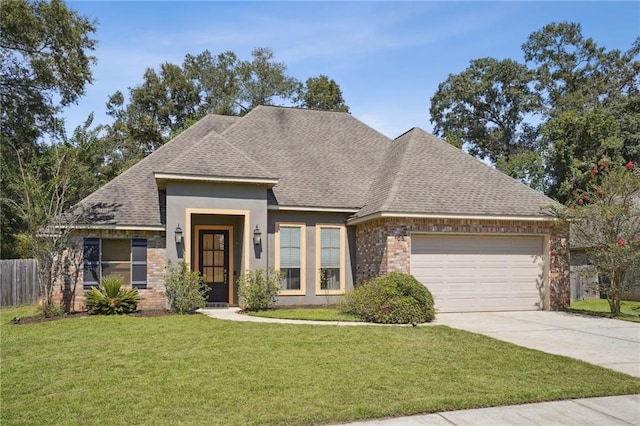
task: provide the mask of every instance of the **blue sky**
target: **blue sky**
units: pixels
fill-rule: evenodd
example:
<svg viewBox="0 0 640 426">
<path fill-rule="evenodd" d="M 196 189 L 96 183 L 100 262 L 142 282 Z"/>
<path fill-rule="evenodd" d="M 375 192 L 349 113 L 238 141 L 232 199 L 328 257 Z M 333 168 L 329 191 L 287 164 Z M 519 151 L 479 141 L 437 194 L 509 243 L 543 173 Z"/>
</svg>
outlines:
<svg viewBox="0 0 640 426">
<path fill-rule="evenodd" d="M 95 80 L 79 103 L 64 110 L 68 132 L 84 121 L 89 113 L 95 112 L 94 124 L 111 122 L 104 112 L 109 94 L 140 84 L 144 70 L 166 61 L 181 64 L 186 54 L 197 54 L 207 49 L 214 54 L 232 50 L 242 59 L 249 59 L 251 51 L 257 47 L 270 47 L 274 52 L 276 60 L 286 63 L 289 74 L 303 81 L 312 76 L 326 74 L 339 84 L 354 116 L 392 138 L 415 126 L 432 131 L 429 119 L 429 101 L 440 83 L 451 73 L 459 73 L 467 67 L 470 60 L 482 57 L 509 58 L 522 61 L 521 45 L 531 33 L 551 22 L 570 21 L 581 23 L 584 34 L 609 49 L 627 50 L 640 34 L 640 2 L 301 2 L 171 2 L 157 1 L 135 2 L 76 2 L 67 3 L 81 14 L 99 20 L 95 37 L 99 42 L 95 55 L 99 60 L 93 71 Z"/>
</svg>

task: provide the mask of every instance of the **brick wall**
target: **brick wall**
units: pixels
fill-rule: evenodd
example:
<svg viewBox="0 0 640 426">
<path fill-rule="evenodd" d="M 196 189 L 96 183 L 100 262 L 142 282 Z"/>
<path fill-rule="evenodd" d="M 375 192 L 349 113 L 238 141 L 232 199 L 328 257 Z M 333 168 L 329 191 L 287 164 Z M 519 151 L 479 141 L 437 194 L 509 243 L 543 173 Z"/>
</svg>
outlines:
<svg viewBox="0 0 640 426">
<path fill-rule="evenodd" d="M 83 285 L 82 261 L 83 238 L 108 238 L 113 239 L 124 238 L 128 239 L 135 238 L 147 238 L 147 289 L 139 289 L 140 298 L 139 309 L 147 310 L 156 309 L 163 309 L 167 307 L 164 291 L 164 278 L 166 263 L 166 240 L 164 233 L 140 231 L 122 231 L 103 230 L 75 236 L 69 241 L 69 248 L 65 255 L 76 253 L 80 252 L 80 255 L 67 263 L 68 267 L 66 273 L 61 274 L 58 284 L 54 289 L 53 299 L 62 304 L 67 304 L 71 310 L 81 311 L 86 309 Z M 76 264 L 79 268 L 76 281 L 74 274 Z M 75 292 L 71 291 L 75 282 Z"/>
<path fill-rule="evenodd" d="M 461 234 L 467 233 L 480 234 L 504 234 L 551 235 L 550 246 L 546 249 L 550 257 L 550 272 L 549 276 L 550 292 L 550 305 L 553 310 L 568 306 L 570 296 L 569 269 L 569 255 L 566 249 L 566 239 L 560 237 L 550 222 L 502 220 L 450 219 L 401 218 L 380 218 L 356 225 L 356 284 L 361 283 L 371 278 L 393 272 L 410 273 L 411 232 L 427 232 Z"/>
</svg>

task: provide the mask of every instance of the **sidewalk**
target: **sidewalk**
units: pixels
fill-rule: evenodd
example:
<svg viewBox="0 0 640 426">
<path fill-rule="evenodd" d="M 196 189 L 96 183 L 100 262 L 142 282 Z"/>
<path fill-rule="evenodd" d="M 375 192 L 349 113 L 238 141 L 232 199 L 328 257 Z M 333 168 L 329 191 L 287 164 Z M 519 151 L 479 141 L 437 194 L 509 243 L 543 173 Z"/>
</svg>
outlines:
<svg viewBox="0 0 640 426">
<path fill-rule="evenodd" d="M 640 425 L 640 395 L 626 395 L 619 396 L 579 399 L 509 406 L 454 411 L 389 419 L 379 419 L 347 424 L 351 426 L 416 426 L 420 425 L 441 426 L 493 426 L 514 425 L 521 426 L 532 425 L 595 426 Z"/>
</svg>

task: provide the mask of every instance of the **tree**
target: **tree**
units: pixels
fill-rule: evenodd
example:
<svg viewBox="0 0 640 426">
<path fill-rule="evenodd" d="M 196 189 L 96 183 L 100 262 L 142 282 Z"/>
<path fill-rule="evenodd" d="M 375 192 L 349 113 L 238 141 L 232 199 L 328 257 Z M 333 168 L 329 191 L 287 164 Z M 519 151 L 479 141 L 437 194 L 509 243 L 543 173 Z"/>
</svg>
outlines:
<svg viewBox="0 0 640 426">
<path fill-rule="evenodd" d="M 128 96 L 119 91 L 110 96 L 107 106 L 107 113 L 115 120 L 106 128 L 105 144 L 112 148 L 108 160 L 114 170 L 122 171 L 157 149 L 170 139 L 207 114 L 217 114 L 241 116 L 257 106 L 300 101 L 304 107 L 320 107 L 334 110 L 347 111 L 339 86 L 325 75 L 309 79 L 304 89 L 300 82 L 286 73 L 286 64 L 276 61 L 273 52 L 267 48 L 258 48 L 252 51 L 250 60 L 240 60 L 231 50 L 214 56 L 208 50 L 196 55 L 186 55 L 182 66 L 164 62 L 157 71 L 148 67 L 141 84 L 129 89 Z"/>
<path fill-rule="evenodd" d="M 304 108 L 344 112 L 349 112 L 349 108 L 345 103 L 340 87 L 334 80 L 323 74 L 316 77 L 311 77 L 307 79 L 297 98 L 297 102 Z"/>
<path fill-rule="evenodd" d="M 80 248 L 67 247 L 73 226 L 80 221 L 84 213 L 80 207 L 67 212 L 74 190 L 74 172 L 78 159 L 78 150 L 64 144 L 54 144 L 42 148 L 46 155 L 24 161 L 25 148 L 14 147 L 17 160 L 18 176 L 9 182 L 8 188 L 17 196 L 12 200 L 8 200 L 26 226 L 24 231 L 16 236 L 30 257 L 38 260 L 37 276 L 41 294 L 43 298 L 43 312 L 45 316 L 53 316 L 60 312 L 53 299 L 53 290 L 60 280 L 64 281 L 65 293 L 74 295 L 81 264 Z M 64 306 L 72 306 L 72 302 Z"/>
<path fill-rule="evenodd" d="M 187 77 L 194 82 L 202 101 L 199 113 L 229 115 L 237 115 L 238 103 L 240 97 L 241 83 L 239 69 L 241 62 L 234 52 L 228 51 L 214 56 L 207 50 L 195 56 L 187 54 L 182 67 Z"/>
<path fill-rule="evenodd" d="M 535 88 L 541 99 L 540 115 L 544 119 L 541 144 L 545 150 L 547 161 L 547 194 L 563 202 L 567 202 L 578 192 L 586 190 L 585 180 L 580 177 L 579 171 L 583 163 L 596 160 L 602 153 L 620 162 L 624 158 L 635 162 L 639 162 L 640 120 L 638 112 L 640 81 L 640 62 L 635 59 L 640 52 L 640 38 L 624 53 L 617 50 L 608 51 L 603 47 L 598 46 L 591 38 L 584 38 L 579 23 L 552 23 L 533 33 L 522 46 L 525 59 L 533 68 Z"/>
<path fill-rule="evenodd" d="M 29 226 L 16 211 L 16 204 L 8 201 L 20 199 L 19 195 L 13 192 L 11 181 L 20 178 L 19 164 L 38 163 L 43 155 L 41 139 L 47 137 L 59 137 L 61 122 L 58 117 L 59 111 L 83 95 L 87 84 L 92 82 L 91 66 L 97 61 L 90 53 L 95 49 L 96 41 L 90 37 L 95 31 L 95 22 L 68 8 L 61 0 L 43 1 L 14 0 L 0 2 L 0 56 L 0 137 L 0 183 L 3 189 L 2 200 L 2 220 L 0 230 L 2 234 L 2 257 L 18 257 L 25 254 L 19 250 L 20 245 L 15 236 Z M 21 159 L 16 156 L 17 151 L 21 152 Z"/>
<path fill-rule="evenodd" d="M 565 209 L 560 213 L 560 217 L 571 224 L 572 239 L 580 247 L 584 247 L 591 263 L 600 276 L 605 278 L 600 280 L 601 292 L 605 293 L 612 313 L 616 314 L 620 312 L 620 304 L 627 271 L 634 265 L 640 264 L 640 171 L 631 160 L 623 166 L 614 164 L 604 155 L 597 165 L 593 166 L 588 190 L 584 192 Z"/>
<path fill-rule="evenodd" d="M 239 67 L 239 71 L 241 78 L 241 87 L 239 96 L 241 112 L 243 114 L 260 105 L 273 105 L 276 99 L 284 100 L 291 100 L 300 88 L 300 82 L 296 79 L 285 74 L 287 68 L 284 63 L 274 61 L 274 55 L 270 48 L 258 48 L 251 52 L 252 60 L 242 62 Z"/>
<path fill-rule="evenodd" d="M 436 92 L 431 100 L 431 121 L 434 125 L 434 132 L 459 146 L 466 145 L 470 154 L 482 159 L 486 158 L 514 177 L 534 180 L 540 185 L 540 162 L 535 154 L 538 127 L 526 123 L 525 118 L 540 108 L 540 98 L 530 87 L 533 75 L 525 66 L 508 59 L 500 61 L 492 58 L 472 60 L 470 66 L 460 74 L 450 74 L 444 82 L 440 83 Z M 512 165 L 516 163 L 520 164 L 516 168 Z"/>
<path fill-rule="evenodd" d="M 522 47 L 526 63 L 488 58 L 471 61 L 471 66 L 460 74 L 450 75 L 439 87 L 431 101 L 431 120 L 435 125 L 435 132 L 457 146 L 466 146 L 472 155 L 489 160 L 502 170 L 564 203 L 569 202 L 576 192 L 584 191 L 586 182 L 581 174 L 583 164 L 595 161 L 603 153 L 612 158 L 640 162 L 640 61 L 636 60 L 640 52 L 640 38 L 625 52 L 605 49 L 583 35 L 580 24 L 563 22 L 550 24 L 531 34 Z"/>
</svg>

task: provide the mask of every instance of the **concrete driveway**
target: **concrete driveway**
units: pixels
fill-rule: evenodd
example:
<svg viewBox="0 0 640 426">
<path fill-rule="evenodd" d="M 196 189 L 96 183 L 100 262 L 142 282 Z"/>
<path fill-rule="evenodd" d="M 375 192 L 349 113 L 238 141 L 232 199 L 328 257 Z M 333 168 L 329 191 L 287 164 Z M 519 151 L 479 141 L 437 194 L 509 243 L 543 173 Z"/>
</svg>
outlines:
<svg viewBox="0 0 640 426">
<path fill-rule="evenodd" d="M 522 346 L 550 353 L 571 357 L 628 374 L 640 378 L 640 323 L 635 323 L 605 318 L 591 317 L 559 312 L 539 311 L 526 312 L 458 313 L 438 313 L 436 323 L 481 334 Z"/>
</svg>

